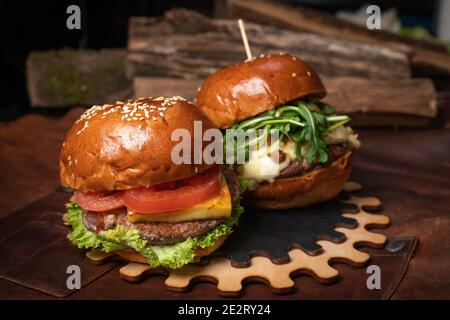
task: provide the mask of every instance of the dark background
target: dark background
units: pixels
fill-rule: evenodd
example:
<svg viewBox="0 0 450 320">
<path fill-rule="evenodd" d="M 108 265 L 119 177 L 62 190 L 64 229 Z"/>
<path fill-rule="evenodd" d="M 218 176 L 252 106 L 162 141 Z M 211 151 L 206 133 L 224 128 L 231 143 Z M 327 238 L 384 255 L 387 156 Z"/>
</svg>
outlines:
<svg viewBox="0 0 450 320">
<path fill-rule="evenodd" d="M 132 16 L 162 16 L 165 10 L 175 7 L 184 7 L 197 10 L 209 16 L 214 16 L 215 0 L 185 0 L 151 1 L 140 0 L 120 1 L 116 0 L 110 1 L 23 1 L 0 1 L 0 34 L 1 38 L 0 65 L 3 80 L 2 101 L 0 108 L 0 120 L 12 120 L 27 112 L 50 112 L 44 109 L 35 110 L 30 108 L 26 92 L 25 76 L 25 61 L 28 54 L 33 50 L 39 50 L 58 49 L 63 47 L 82 48 L 126 47 L 128 18 Z M 404 26 L 422 25 L 434 33 L 433 20 L 433 14 L 435 10 L 435 1 L 416 1 L 370 1 L 371 4 L 378 4 L 382 10 L 392 7 L 397 7 Z M 331 12 L 341 9 L 355 10 L 367 1 L 352 0 L 342 1 L 325 1 L 297 0 L 292 2 L 310 6 L 319 9 Z M 82 18 L 82 31 L 66 29 L 66 8 L 72 4 L 80 5 Z"/>
</svg>

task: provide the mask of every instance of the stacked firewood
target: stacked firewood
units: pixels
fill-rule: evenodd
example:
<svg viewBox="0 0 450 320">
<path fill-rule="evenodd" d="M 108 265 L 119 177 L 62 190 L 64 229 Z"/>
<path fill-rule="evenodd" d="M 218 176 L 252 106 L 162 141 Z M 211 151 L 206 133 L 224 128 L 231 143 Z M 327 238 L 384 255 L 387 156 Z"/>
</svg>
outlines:
<svg viewBox="0 0 450 320">
<path fill-rule="evenodd" d="M 309 9 L 288 7 L 273 2 L 257 0 L 227 0 L 227 10 L 222 14 L 229 19 L 212 19 L 192 10 L 174 9 L 166 12 L 163 17 L 131 17 L 129 23 L 127 50 L 77 51 L 63 51 L 30 54 L 27 65 L 28 89 L 32 106 L 53 106 L 86 105 L 137 96 L 180 95 L 192 100 L 195 96 L 199 85 L 210 74 L 218 69 L 244 60 L 246 56 L 236 18 L 243 17 L 246 22 L 246 30 L 254 56 L 278 52 L 286 52 L 297 56 L 309 63 L 316 69 L 324 81 L 328 94 L 325 100 L 336 106 L 339 111 L 351 114 L 354 126 L 383 126 L 408 127 L 438 125 L 439 107 L 435 88 L 436 80 L 450 79 L 450 56 L 439 46 L 418 41 L 406 40 L 398 36 L 381 31 L 374 32 L 339 21 L 332 16 Z"/>
<path fill-rule="evenodd" d="M 433 83 L 430 79 L 411 77 L 411 60 L 404 50 L 391 46 L 382 46 L 376 43 L 356 41 L 332 35 L 317 34 L 301 30 L 297 31 L 254 23 L 246 21 L 246 29 L 253 55 L 268 54 L 274 52 L 286 52 L 296 55 L 314 66 L 324 80 L 328 93 L 325 100 L 335 105 L 338 110 L 353 115 L 353 126 L 426 126 L 432 123 L 437 114 L 436 93 Z M 236 20 L 230 19 L 224 20 L 210 19 L 196 12 L 180 9 L 168 11 L 163 18 L 134 17 L 130 19 L 127 64 L 126 68 L 128 76 L 134 79 L 135 96 L 152 95 L 183 95 L 191 99 L 195 97 L 196 89 L 209 74 L 220 68 L 245 59 L 245 53 Z"/>
</svg>

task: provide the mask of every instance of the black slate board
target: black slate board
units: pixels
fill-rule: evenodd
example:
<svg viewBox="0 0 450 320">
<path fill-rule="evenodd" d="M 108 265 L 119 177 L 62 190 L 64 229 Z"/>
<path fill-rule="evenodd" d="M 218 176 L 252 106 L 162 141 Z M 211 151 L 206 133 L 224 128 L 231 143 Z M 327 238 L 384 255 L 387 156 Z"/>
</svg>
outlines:
<svg viewBox="0 0 450 320">
<path fill-rule="evenodd" d="M 249 266 L 251 256 L 267 256 L 274 263 L 289 263 L 288 251 L 296 247 L 301 249 L 310 254 L 320 254 L 322 249 L 315 241 L 324 239 L 338 243 L 345 240 L 345 235 L 334 230 L 335 227 L 342 226 L 349 228 L 356 228 L 357 220 L 341 216 L 341 212 L 357 212 L 357 206 L 339 201 L 344 195 L 330 201 L 307 208 L 301 208 L 286 210 L 266 210 L 247 208 L 234 232 L 230 235 L 225 243 L 214 255 L 229 257 L 234 267 L 242 267 Z"/>
</svg>

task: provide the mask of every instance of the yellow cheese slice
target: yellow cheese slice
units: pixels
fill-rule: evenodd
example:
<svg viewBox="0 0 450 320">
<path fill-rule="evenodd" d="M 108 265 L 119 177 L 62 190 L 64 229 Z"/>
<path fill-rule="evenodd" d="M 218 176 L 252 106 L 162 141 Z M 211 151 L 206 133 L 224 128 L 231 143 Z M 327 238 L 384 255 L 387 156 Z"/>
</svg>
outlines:
<svg viewBox="0 0 450 320">
<path fill-rule="evenodd" d="M 214 198 L 208 200 L 193 207 L 178 211 L 155 214 L 146 214 L 135 212 L 129 209 L 128 210 L 128 221 L 135 223 L 138 222 L 168 222 L 172 223 L 190 221 L 210 219 L 222 219 L 230 217 L 232 208 L 231 201 L 231 196 L 227 185 L 223 176 L 221 178 L 221 184 L 222 184 L 220 193 Z"/>
</svg>

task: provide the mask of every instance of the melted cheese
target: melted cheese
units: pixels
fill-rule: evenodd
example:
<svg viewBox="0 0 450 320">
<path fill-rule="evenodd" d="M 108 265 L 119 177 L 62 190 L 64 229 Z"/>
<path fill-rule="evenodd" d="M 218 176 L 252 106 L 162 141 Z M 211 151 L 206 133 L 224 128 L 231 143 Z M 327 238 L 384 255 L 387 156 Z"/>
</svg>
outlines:
<svg viewBox="0 0 450 320">
<path fill-rule="evenodd" d="M 352 129 L 349 127 L 344 126 L 340 126 L 326 133 L 325 137 L 324 137 L 327 143 L 327 144 L 331 144 L 348 143 L 351 148 L 354 149 L 358 149 L 361 145 L 360 141 L 358 139 L 358 135 L 354 133 Z"/>
<path fill-rule="evenodd" d="M 291 161 L 297 159 L 295 151 L 297 145 L 292 141 L 287 141 L 272 145 L 268 148 L 264 146 L 256 150 L 251 150 L 248 162 L 238 167 L 239 174 L 248 180 L 248 190 L 255 190 L 259 184 L 266 181 L 271 183 L 280 175 L 281 171 L 287 167 Z M 361 144 L 358 139 L 358 135 L 354 133 L 350 127 L 340 126 L 328 132 L 327 132 L 324 138 L 329 145 L 334 144 L 347 143 L 351 149 L 358 149 Z M 278 149 L 286 154 L 286 159 L 281 163 L 277 163 L 272 160 L 268 154 Z M 310 145 L 306 143 L 301 146 L 301 156 L 305 157 Z"/>
<path fill-rule="evenodd" d="M 269 147 L 265 146 L 261 146 L 257 149 L 251 151 L 249 157 L 249 161 L 241 166 L 239 167 L 240 175 L 247 179 L 249 182 L 248 188 L 251 190 L 255 189 L 259 182 L 266 181 L 272 182 L 279 176 L 280 172 L 288 166 L 291 160 L 290 156 L 287 156 L 283 162 L 279 163 L 275 162 L 269 155 L 270 153 L 281 149 L 279 144 L 277 143 Z"/>
<path fill-rule="evenodd" d="M 280 150 L 286 154 L 289 158 L 291 161 L 296 159 L 296 152 L 295 154 L 296 145 L 294 141 L 288 140 L 288 141 L 280 143 Z M 303 153 L 303 148 L 302 151 Z"/>
<path fill-rule="evenodd" d="M 179 211 L 156 214 L 144 214 L 132 211 L 133 210 L 128 209 L 128 221 L 135 223 L 138 222 L 167 222 L 172 223 L 210 219 L 221 219 L 230 217 L 232 209 L 231 201 L 231 197 L 226 181 L 223 176 L 221 180 L 222 185 L 220 193 L 214 198 L 208 200 L 193 207 Z"/>
<path fill-rule="evenodd" d="M 247 179 L 262 180 L 272 181 L 279 175 L 282 170 L 288 166 L 290 159 L 287 157 L 283 162 L 279 163 L 276 162 L 268 155 L 272 152 L 278 150 L 278 146 L 271 146 L 270 149 L 265 146 L 251 152 L 249 156 L 249 161 L 243 165 L 242 170 L 242 176 Z"/>
</svg>

